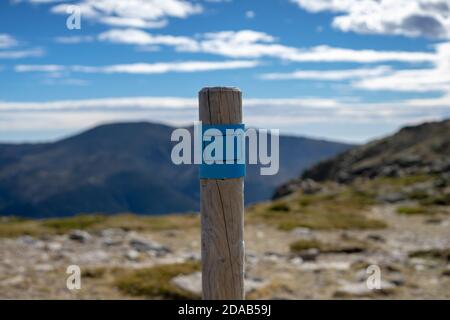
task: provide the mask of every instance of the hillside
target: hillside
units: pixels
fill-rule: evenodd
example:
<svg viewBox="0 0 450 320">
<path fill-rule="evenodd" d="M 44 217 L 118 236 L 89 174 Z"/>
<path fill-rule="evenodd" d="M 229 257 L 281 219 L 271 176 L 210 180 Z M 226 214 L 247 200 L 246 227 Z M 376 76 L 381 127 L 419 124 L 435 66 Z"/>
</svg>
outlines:
<svg viewBox="0 0 450 320">
<path fill-rule="evenodd" d="M 108 213 L 131 212 L 143 214 L 182 212 L 198 209 L 198 198 L 199 194 L 197 167 L 193 165 L 174 166 L 170 158 L 171 148 L 170 135 L 173 128 L 167 125 L 144 123 L 122 123 L 99 126 L 75 136 L 53 143 L 12 145 L 0 143 L 0 215 L 17 215 L 31 217 L 66 216 L 78 213 Z M 349 145 L 305 138 L 281 136 L 280 141 L 280 172 L 275 176 L 260 176 L 258 166 L 249 166 L 246 181 L 245 198 L 247 203 L 268 199 L 277 185 L 299 174 L 305 168 L 318 161 L 336 154 L 348 148 Z"/>
<path fill-rule="evenodd" d="M 275 193 L 274 198 L 288 194 L 300 188 L 305 187 L 309 180 L 318 181 L 334 181 L 342 183 L 352 182 L 356 179 L 382 177 L 402 177 L 416 175 L 427 174 L 448 174 L 450 170 L 450 119 L 446 121 L 425 123 L 417 126 L 410 126 L 402 129 L 394 135 L 351 149 L 335 157 L 324 161 L 304 171 L 300 177 L 280 186 Z"/>
</svg>

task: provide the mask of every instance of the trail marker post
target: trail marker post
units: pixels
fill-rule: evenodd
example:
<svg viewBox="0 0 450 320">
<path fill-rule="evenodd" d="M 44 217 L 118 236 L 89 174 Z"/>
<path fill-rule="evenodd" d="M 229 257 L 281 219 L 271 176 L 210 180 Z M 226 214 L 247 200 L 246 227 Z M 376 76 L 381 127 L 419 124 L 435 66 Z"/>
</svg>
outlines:
<svg viewBox="0 0 450 320">
<path fill-rule="evenodd" d="M 216 164 L 209 168 L 204 162 L 202 151 L 202 161 L 200 172 L 201 249 L 202 257 L 202 277 L 203 299 L 211 300 L 222 299 L 244 299 L 244 243 L 243 239 L 244 219 L 244 183 L 245 165 L 240 164 Z M 204 126 L 217 129 L 224 133 L 226 128 L 235 128 L 242 124 L 242 95 L 240 90 L 236 88 L 219 87 L 213 88 L 203 88 L 199 93 L 199 118 Z M 202 141 L 202 150 L 206 147 Z M 245 158 L 245 146 L 243 152 Z"/>
</svg>

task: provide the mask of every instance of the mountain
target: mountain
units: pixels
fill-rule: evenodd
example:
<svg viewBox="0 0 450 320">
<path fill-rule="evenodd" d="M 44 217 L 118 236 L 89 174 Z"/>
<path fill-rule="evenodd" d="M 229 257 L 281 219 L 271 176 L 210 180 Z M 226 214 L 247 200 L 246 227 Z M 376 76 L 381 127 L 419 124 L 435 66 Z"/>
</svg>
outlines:
<svg viewBox="0 0 450 320">
<path fill-rule="evenodd" d="M 311 188 L 315 180 L 320 182 L 329 180 L 344 183 L 351 182 L 358 178 L 393 177 L 399 177 L 428 174 L 442 174 L 450 172 L 450 120 L 438 122 L 430 122 L 415 126 L 405 127 L 395 134 L 346 151 L 333 158 L 323 161 L 304 171 L 300 177 L 278 187 L 273 198 L 280 197 L 302 188 Z"/>
<path fill-rule="evenodd" d="M 54 143 L 32 144 L 0 144 L 0 214 L 34 217 L 65 216 L 81 213 L 107 213 L 130 212 L 145 214 L 152 214 L 198 210 L 199 188 L 197 167 L 193 165 L 175 166 L 172 162 L 170 156 L 173 144 L 170 139 L 173 128 L 164 124 L 143 123 L 120 123 L 99 126 L 75 136 Z M 246 203 L 269 199 L 276 186 L 285 181 L 300 174 L 303 169 L 318 161 L 336 154 L 351 146 L 344 144 L 297 137 L 280 136 L 280 172 L 274 176 L 259 176 L 259 166 L 248 166 L 245 189 Z"/>
</svg>

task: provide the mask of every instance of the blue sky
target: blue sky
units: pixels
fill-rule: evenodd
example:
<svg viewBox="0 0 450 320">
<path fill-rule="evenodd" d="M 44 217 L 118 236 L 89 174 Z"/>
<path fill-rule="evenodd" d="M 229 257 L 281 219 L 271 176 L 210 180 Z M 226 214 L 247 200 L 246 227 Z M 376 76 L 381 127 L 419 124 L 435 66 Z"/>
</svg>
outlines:
<svg viewBox="0 0 450 320">
<path fill-rule="evenodd" d="M 101 123 L 144 120 L 179 125 L 188 124 L 197 119 L 196 94 L 204 86 L 238 86 L 244 93 L 244 115 L 246 123 L 253 126 L 279 129 L 285 133 L 356 142 L 362 142 L 391 133 L 403 125 L 450 117 L 450 0 L 185 0 L 75 0 L 1 0 L 0 5 L 0 141 L 42 141 L 58 139 Z M 68 29 L 67 20 L 74 22 L 72 12 L 80 13 L 81 29 Z"/>
</svg>

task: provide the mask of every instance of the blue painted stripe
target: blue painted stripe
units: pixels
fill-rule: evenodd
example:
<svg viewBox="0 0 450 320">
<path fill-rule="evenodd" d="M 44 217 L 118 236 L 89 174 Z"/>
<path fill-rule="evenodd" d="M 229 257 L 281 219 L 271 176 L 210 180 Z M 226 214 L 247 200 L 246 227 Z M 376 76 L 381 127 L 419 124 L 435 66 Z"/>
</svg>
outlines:
<svg viewBox="0 0 450 320">
<path fill-rule="evenodd" d="M 202 125 L 202 136 L 200 136 L 202 148 L 202 163 L 200 166 L 199 174 L 201 179 L 224 179 L 244 177 L 246 173 L 245 156 L 245 136 L 233 136 L 234 142 L 234 149 L 231 158 L 227 158 L 226 142 L 227 130 L 235 130 L 240 129 L 245 132 L 245 124 L 234 124 L 232 125 Z M 223 147 L 221 159 L 222 163 L 213 162 L 213 159 L 204 159 L 204 151 L 207 146 L 214 142 L 217 136 L 215 134 L 211 135 L 211 129 L 208 133 L 209 128 L 217 130 L 216 133 L 220 134 L 221 139 L 223 139 Z M 209 136 L 210 141 L 205 141 L 205 136 Z M 238 139 L 241 139 L 241 143 L 238 143 Z"/>
</svg>

